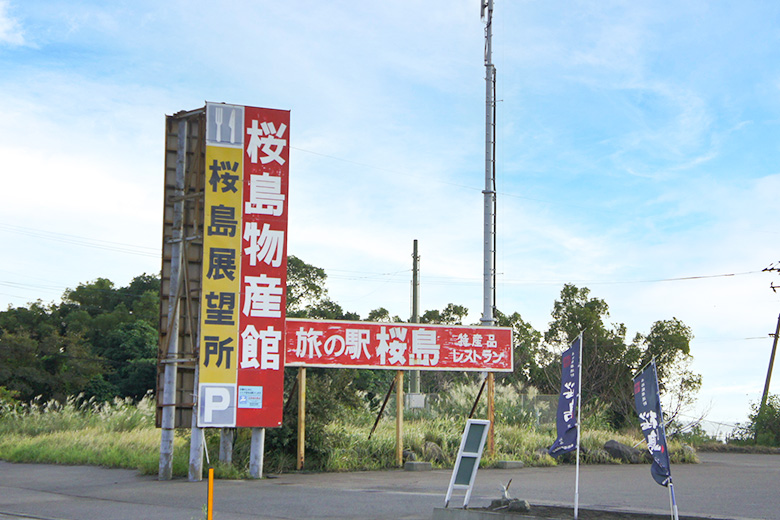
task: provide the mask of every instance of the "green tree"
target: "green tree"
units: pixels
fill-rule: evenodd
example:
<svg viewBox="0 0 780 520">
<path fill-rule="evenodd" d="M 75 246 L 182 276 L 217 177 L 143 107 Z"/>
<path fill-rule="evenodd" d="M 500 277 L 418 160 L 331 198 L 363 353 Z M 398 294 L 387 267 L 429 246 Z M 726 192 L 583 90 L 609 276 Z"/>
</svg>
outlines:
<svg viewBox="0 0 780 520">
<path fill-rule="evenodd" d="M 524 321 L 518 312 L 507 315 L 496 309 L 495 314 L 497 326 L 512 328 L 513 356 L 513 365 L 514 369 L 512 375 L 499 375 L 503 379 L 509 379 L 515 382 L 526 384 L 536 387 L 541 381 L 543 385 L 546 381 L 546 377 L 542 367 L 550 362 L 550 357 L 543 347 L 542 334 L 534 329 L 530 323 Z"/>
<path fill-rule="evenodd" d="M 9 307 L 9 309 L 0 313 L 0 333 L 5 332 L 25 332 L 35 339 L 39 339 L 47 336 L 55 332 L 63 332 L 60 324 L 57 319 L 57 308 L 53 306 L 46 306 L 39 300 L 36 302 L 30 303 L 28 307 Z"/>
<path fill-rule="evenodd" d="M 667 394 L 673 394 L 675 402 L 674 410 L 678 412 L 684 406 L 692 402 L 701 384 L 701 377 L 689 371 L 690 357 L 690 341 L 693 336 L 690 328 L 676 318 L 655 322 L 646 336 L 638 334 L 630 345 L 626 343 L 626 327 L 622 323 L 607 325 L 610 310 L 604 300 L 590 297 L 590 290 L 566 283 L 561 292 L 560 299 L 555 301 L 552 313 L 553 320 L 544 336 L 547 348 L 559 354 L 582 330 L 583 336 L 583 366 L 582 387 L 583 405 L 599 401 L 608 407 L 612 426 L 621 427 L 635 420 L 633 390 L 630 383 L 632 375 L 647 362 L 655 357 L 662 391 Z M 556 356 L 543 367 L 548 386 L 540 385 L 545 392 L 557 392 L 560 381 L 560 363 Z"/>
<path fill-rule="evenodd" d="M 56 332 L 39 339 L 34 338 L 27 330 L 19 332 L 4 332 L 0 338 L 0 385 L 17 393 L 22 400 L 28 401 L 40 395 L 44 400 L 55 399 L 61 400 L 82 390 L 91 379 L 103 371 L 102 361 L 91 353 L 88 347 L 79 336 L 70 334 L 63 336 Z"/>
<path fill-rule="evenodd" d="M 647 335 L 637 334 L 633 342 L 643 351 L 639 364 L 640 368 L 655 358 L 660 390 L 665 399 L 664 410 L 668 418 L 674 419 L 687 407 L 693 404 L 702 382 L 700 375 L 692 372 L 690 368 L 693 359 L 690 353 L 690 343 L 694 337 L 691 329 L 680 320 L 674 317 L 669 320 L 656 321 Z"/>
<path fill-rule="evenodd" d="M 85 390 L 96 397 L 103 399 L 117 396 L 139 399 L 156 386 L 156 376 L 160 279 L 156 276 L 144 274 L 134 278 L 127 287 L 116 288 L 111 281 L 99 278 L 94 282 L 79 285 L 76 289 L 66 293 L 64 303 L 72 305 L 66 318 L 70 329 L 83 335 L 89 343 L 94 354 L 107 361 L 106 369 L 100 378 L 93 379 Z"/>
<path fill-rule="evenodd" d="M 113 395 L 128 397 L 139 400 L 150 390 L 156 387 L 157 345 L 158 334 L 157 330 L 145 321 L 139 320 L 134 322 L 127 322 L 109 331 L 104 342 L 105 350 L 99 354 L 110 363 L 110 369 L 104 375 L 104 380 L 113 390 Z"/>
<path fill-rule="evenodd" d="M 23 400 L 29 400 L 38 395 L 50 396 L 52 391 L 51 386 L 51 375 L 44 370 L 38 357 L 38 343 L 29 332 L 17 332 L 5 332 L 0 338 L 0 385 L 15 393 Z"/>
<path fill-rule="evenodd" d="M 397 315 L 392 317 L 387 309 L 383 307 L 378 308 L 370 311 L 367 317 L 367 321 L 372 322 L 380 322 L 389 323 L 391 322 L 398 323 L 402 321 Z"/>
<path fill-rule="evenodd" d="M 604 300 L 590 297 L 590 290 L 566 283 L 561 292 L 560 299 L 555 301 L 552 313 L 553 320 L 544 336 L 546 344 L 559 354 L 582 332 L 583 336 L 582 377 L 581 387 L 583 406 L 600 401 L 608 404 L 611 416 L 609 418 L 614 427 L 621 427 L 633 418 L 633 396 L 630 379 L 640 357 L 639 349 L 625 344 L 626 329 L 622 323 L 608 327 L 604 321 L 609 317 L 608 306 Z M 556 358 L 545 367 L 547 385 L 542 387 L 545 392 L 557 393 L 560 385 L 560 361 Z"/>
<path fill-rule="evenodd" d="M 131 308 L 133 303 L 139 298 L 148 293 L 155 294 L 159 294 L 161 286 L 161 281 L 159 275 L 150 275 L 144 272 L 144 274 L 134 277 L 128 286 L 119 289 L 120 298 Z"/>
<path fill-rule="evenodd" d="M 327 275 L 324 269 L 313 266 L 292 255 L 288 257 L 287 274 L 287 300 L 286 309 L 288 317 L 357 321 L 361 318 L 357 313 L 344 311 L 339 304 L 330 299 L 326 286 Z"/>
<path fill-rule="evenodd" d="M 544 336 L 545 342 L 554 352 L 561 352 L 582 331 L 583 335 L 582 386 L 583 405 L 597 401 L 608 405 L 612 426 L 620 427 L 634 420 L 634 400 L 630 380 L 636 370 L 655 356 L 663 388 L 668 390 L 675 385 L 679 404 L 690 403 L 701 384 L 701 378 L 689 371 L 691 330 L 677 318 L 655 322 L 647 336 L 638 335 L 631 344 L 626 344 L 626 327 L 622 323 L 607 325 L 606 321 L 609 317 L 609 308 L 604 300 L 590 297 L 590 290 L 566 284 L 561 291 L 560 299 L 555 302 L 552 314 L 553 320 Z M 560 363 L 556 359 L 544 368 L 550 385 L 543 390 L 556 392 L 560 380 Z"/>
<path fill-rule="evenodd" d="M 420 319 L 420 323 L 442 324 L 449 325 L 462 325 L 463 318 L 468 314 L 468 310 L 465 306 L 449 303 L 442 311 L 436 310 L 429 310 L 424 312 Z"/>
<path fill-rule="evenodd" d="M 303 261 L 294 255 L 289 255 L 287 262 L 287 293 L 286 308 L 288 317 L 306 317 L 308 307 L 316 307 L 322 300 L 327 298 L 327 290 L 325 286 L 327 275 L 324 269 L 316 267 Z"/>
<path fill-rule="evenodd" d="M 315 304 L 306 306 L 305 317 L 317 319 L 334 320 L 343 320 L 356 321 L 360 320 L 360 316 L 356 313 L 350 312 L 345 312 L 341 306 L 328 298 L 321 300 Z"/>
<path fill-rule="evenodd" d="M 79 309 L 87 312 L 91 316 L 95 316 L 112 310 L 121 302 L 121 295 L 115 288 L 113 282 L 104 278 L 98 278 L 95 281 L 83 284 L 79 284 L 75 289 L 67 289 L 63 296 L 63 302 L 76 304 Z"/>
<path fill-rule="evenodd" d="M 45 306 L 40 302 L 32 303 L 28 307 L 10 308 L 0 314 L 0 337 L 4 342 L 3 354 L 17 357 L 20 362 L 15 366 L 19 375 L 9 377 L 20 389 L 20 396 L 25 399 L 39 395 L 58 399 L 82 392 L 105 400 L 116 396 L 139 398 L 155 387 L 158 312 L 159 314 L 159 277 L 144 274 L 134 278 L 128 286 L 117 288 L 110 280 L 103 278 L 81 284 L 64 292 L 62 303 Z"/>
</svg>

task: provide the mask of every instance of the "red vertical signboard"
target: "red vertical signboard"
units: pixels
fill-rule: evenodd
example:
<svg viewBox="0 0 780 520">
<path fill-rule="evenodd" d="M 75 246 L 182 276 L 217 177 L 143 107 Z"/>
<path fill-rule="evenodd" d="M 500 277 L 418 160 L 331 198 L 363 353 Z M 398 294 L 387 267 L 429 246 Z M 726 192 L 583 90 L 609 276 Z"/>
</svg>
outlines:
<svg viewBox="0 0 780 520">
<path fill-rule="evenodd" d="M 286 290 L 289 150 L 288 144 L 290 115 L 288 111 L 250 107 L 245 107 L 244 128 L 244 172 L 243 187 L 240 308 L 239 315 L 239 353 L 238 358 L 236 427 L 278 427 L 282 424 Z"/>
</svg>

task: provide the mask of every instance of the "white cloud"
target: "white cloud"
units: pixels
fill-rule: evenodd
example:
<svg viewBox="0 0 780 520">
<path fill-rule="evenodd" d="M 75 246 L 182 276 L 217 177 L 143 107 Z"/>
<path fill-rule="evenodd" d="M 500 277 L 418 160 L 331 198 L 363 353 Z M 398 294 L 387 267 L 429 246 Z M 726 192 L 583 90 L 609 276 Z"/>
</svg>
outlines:
<svg viewBox="0 0 780 520">
<path fill-rule="evenodd" d="M 21 26 L 18 21 L 9 14 L 9 4 L 8 0 L 0 0 L 0 44 L 6 44 L 14 46 L 20 46 L 25 44 L 25 38 Z"/>
<path fill-rule="evenodd" d="M 473 323 L 482 311 L 482 218 L 484 93 L 483 34 L 474 0 L 392 3 L 329 3 L 297 0 L 292 4 L 259 3 L 215 8 L 207 2 L 113 4 L 51 0 L 44 9 L 31 2 L 15 4 L 0 0 L 0 46 L 14 72 L 0 77 L 0 156 L 4 161 L 0 224 L 24 222 L 32 227 L 154 247 L 159 246 L 164 114 L 202 106 L 204 100 L 292 109 L 289 253 L 330 272 L 330 295 L 346 309 L 363 315 L 380 305 L 405 318 L 409 313 L 412 239 L 420 240 L 423 309 L 442 308 L 450 301 L 467 306 Z M 613 320 L 626 323 L 630 334 L 648 331 L 653 321 L 677 316 L 694 329 L 694 369 L 704 374 L 704 392 L 713 398 L 720 418 L 738 418 L 747 411 L 745 397 L 724 396 L 726 385 L 749 394 L 766 372 L 766 344 L 743 339 L 771 332 L 778 302 L 768 288 L 771 276 L 754 275 L 683 282 L 622 283 L 756 270 L 778 259 L 773 248 L 780 178 L 772 160 L 778 110 L 774 98 L 762 101 L 754 70 L 776 79 L 776 46 L 769 46 L 758 64 L 731 49 L 747 49 L 749 25 L 727 23 L 734 41 L 708 39 L 718 26 L 694 6 L 574 3 L 562 11 L 552 2 L 512 2 L 496 5 L 494 44 L 499 82 L 499 138 L 498 307 L 505 312 L 518 312 L 542 331 L 563 283 L 573 282 L 608 302 Z M 60 245 L 54 247 L 0 230 L 4 242 L 1 280 L 23 279 L 40 288 L 54 280 L 67 286 L 105 275 L 121 284 L 134 275 L 159 270 L 159 262 Z M 740 20 L 773 19 L 751 5 L 740 8 Z M 699 78 L 720 77 L 717 89 Z M 18 49 L 34 40 L 40 49 Z"/>
</svg>

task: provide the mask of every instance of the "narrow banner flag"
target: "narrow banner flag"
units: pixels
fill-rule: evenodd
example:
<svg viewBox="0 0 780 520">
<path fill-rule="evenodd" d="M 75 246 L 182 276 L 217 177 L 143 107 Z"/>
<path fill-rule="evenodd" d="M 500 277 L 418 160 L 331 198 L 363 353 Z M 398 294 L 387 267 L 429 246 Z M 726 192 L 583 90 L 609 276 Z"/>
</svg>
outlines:
<svg viewBox="0 0 780 520">
<path fill-rule="evenodd" d="M 640 420 L 640 426 L 646 440 L 648 449 L 653 458 L 651 473 L 654 480 L 662 486 L 668 486 L 671 480 L 670 462 L 665 435 L 664 423 L 660 400 L 655 362 L 653 361 L 638 375 L 634 379 L 634 392 L 636 409 Z"/>
<path fill-rule="evenodd" d="M 580 376 L 581 348 L 582 337 L 578 336 L 570 348 L 562 353 L 562 373 L 561 390 L 557 413 L 557 438 L 549 449 L 549 454 L 555 457 L 561 454 L 577 449 L 579 421 L 578 412 L 578 401 L 580 397 Z"/>
</svg>

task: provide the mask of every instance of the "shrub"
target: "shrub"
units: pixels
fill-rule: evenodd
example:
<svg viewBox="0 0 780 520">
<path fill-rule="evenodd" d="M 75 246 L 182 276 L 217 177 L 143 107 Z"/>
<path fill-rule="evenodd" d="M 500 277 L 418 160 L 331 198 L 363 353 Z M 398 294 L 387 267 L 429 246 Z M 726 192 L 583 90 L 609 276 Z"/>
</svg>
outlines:
<svg viewBox="0 0 780 520">
<path fill-rule="evenodd" d="M 495 420 L 497 424 L 507 424 L 519 426 L 529 426 L 547 422 L 553 412 L 556 405 L 551 403 L 549 396 L 539 396 L 537 390 L 533 387 L 525 387 L 518 383 L 502 384 L 498 382 L 495 386 L 494 405 Z M 481 386 L 481 382 L 466 382 L 451 385 L 430 408 L 425 414 L 412 414 L 413 417 L 444 418 L 466 418 L 470 413 Z M 487 416 L 487 396 L 484 389 L 474 415 L 482 417 Z"/>
<path fill-rule="evenodd" d="M 751 405 L 752 413 L 748 416 L 749 422 L 744 425 L 738 424 L 734 431 L 727 437 L 727 442 L 738 444 L 753 444 L 774 447 L 780 446 L 780 397 L 777 395 L 769 395 L 765 406 L 762 410 L 759 403 L 754 403 Z"/>
<path fill-rule="evenodd" d="M 0 418 L 5 414 L 15 410 L 20 403 L 18 399 L 19 397 L 18 392 L 10 390 L 3 386 L 0 386 Z"/>
</svg>

